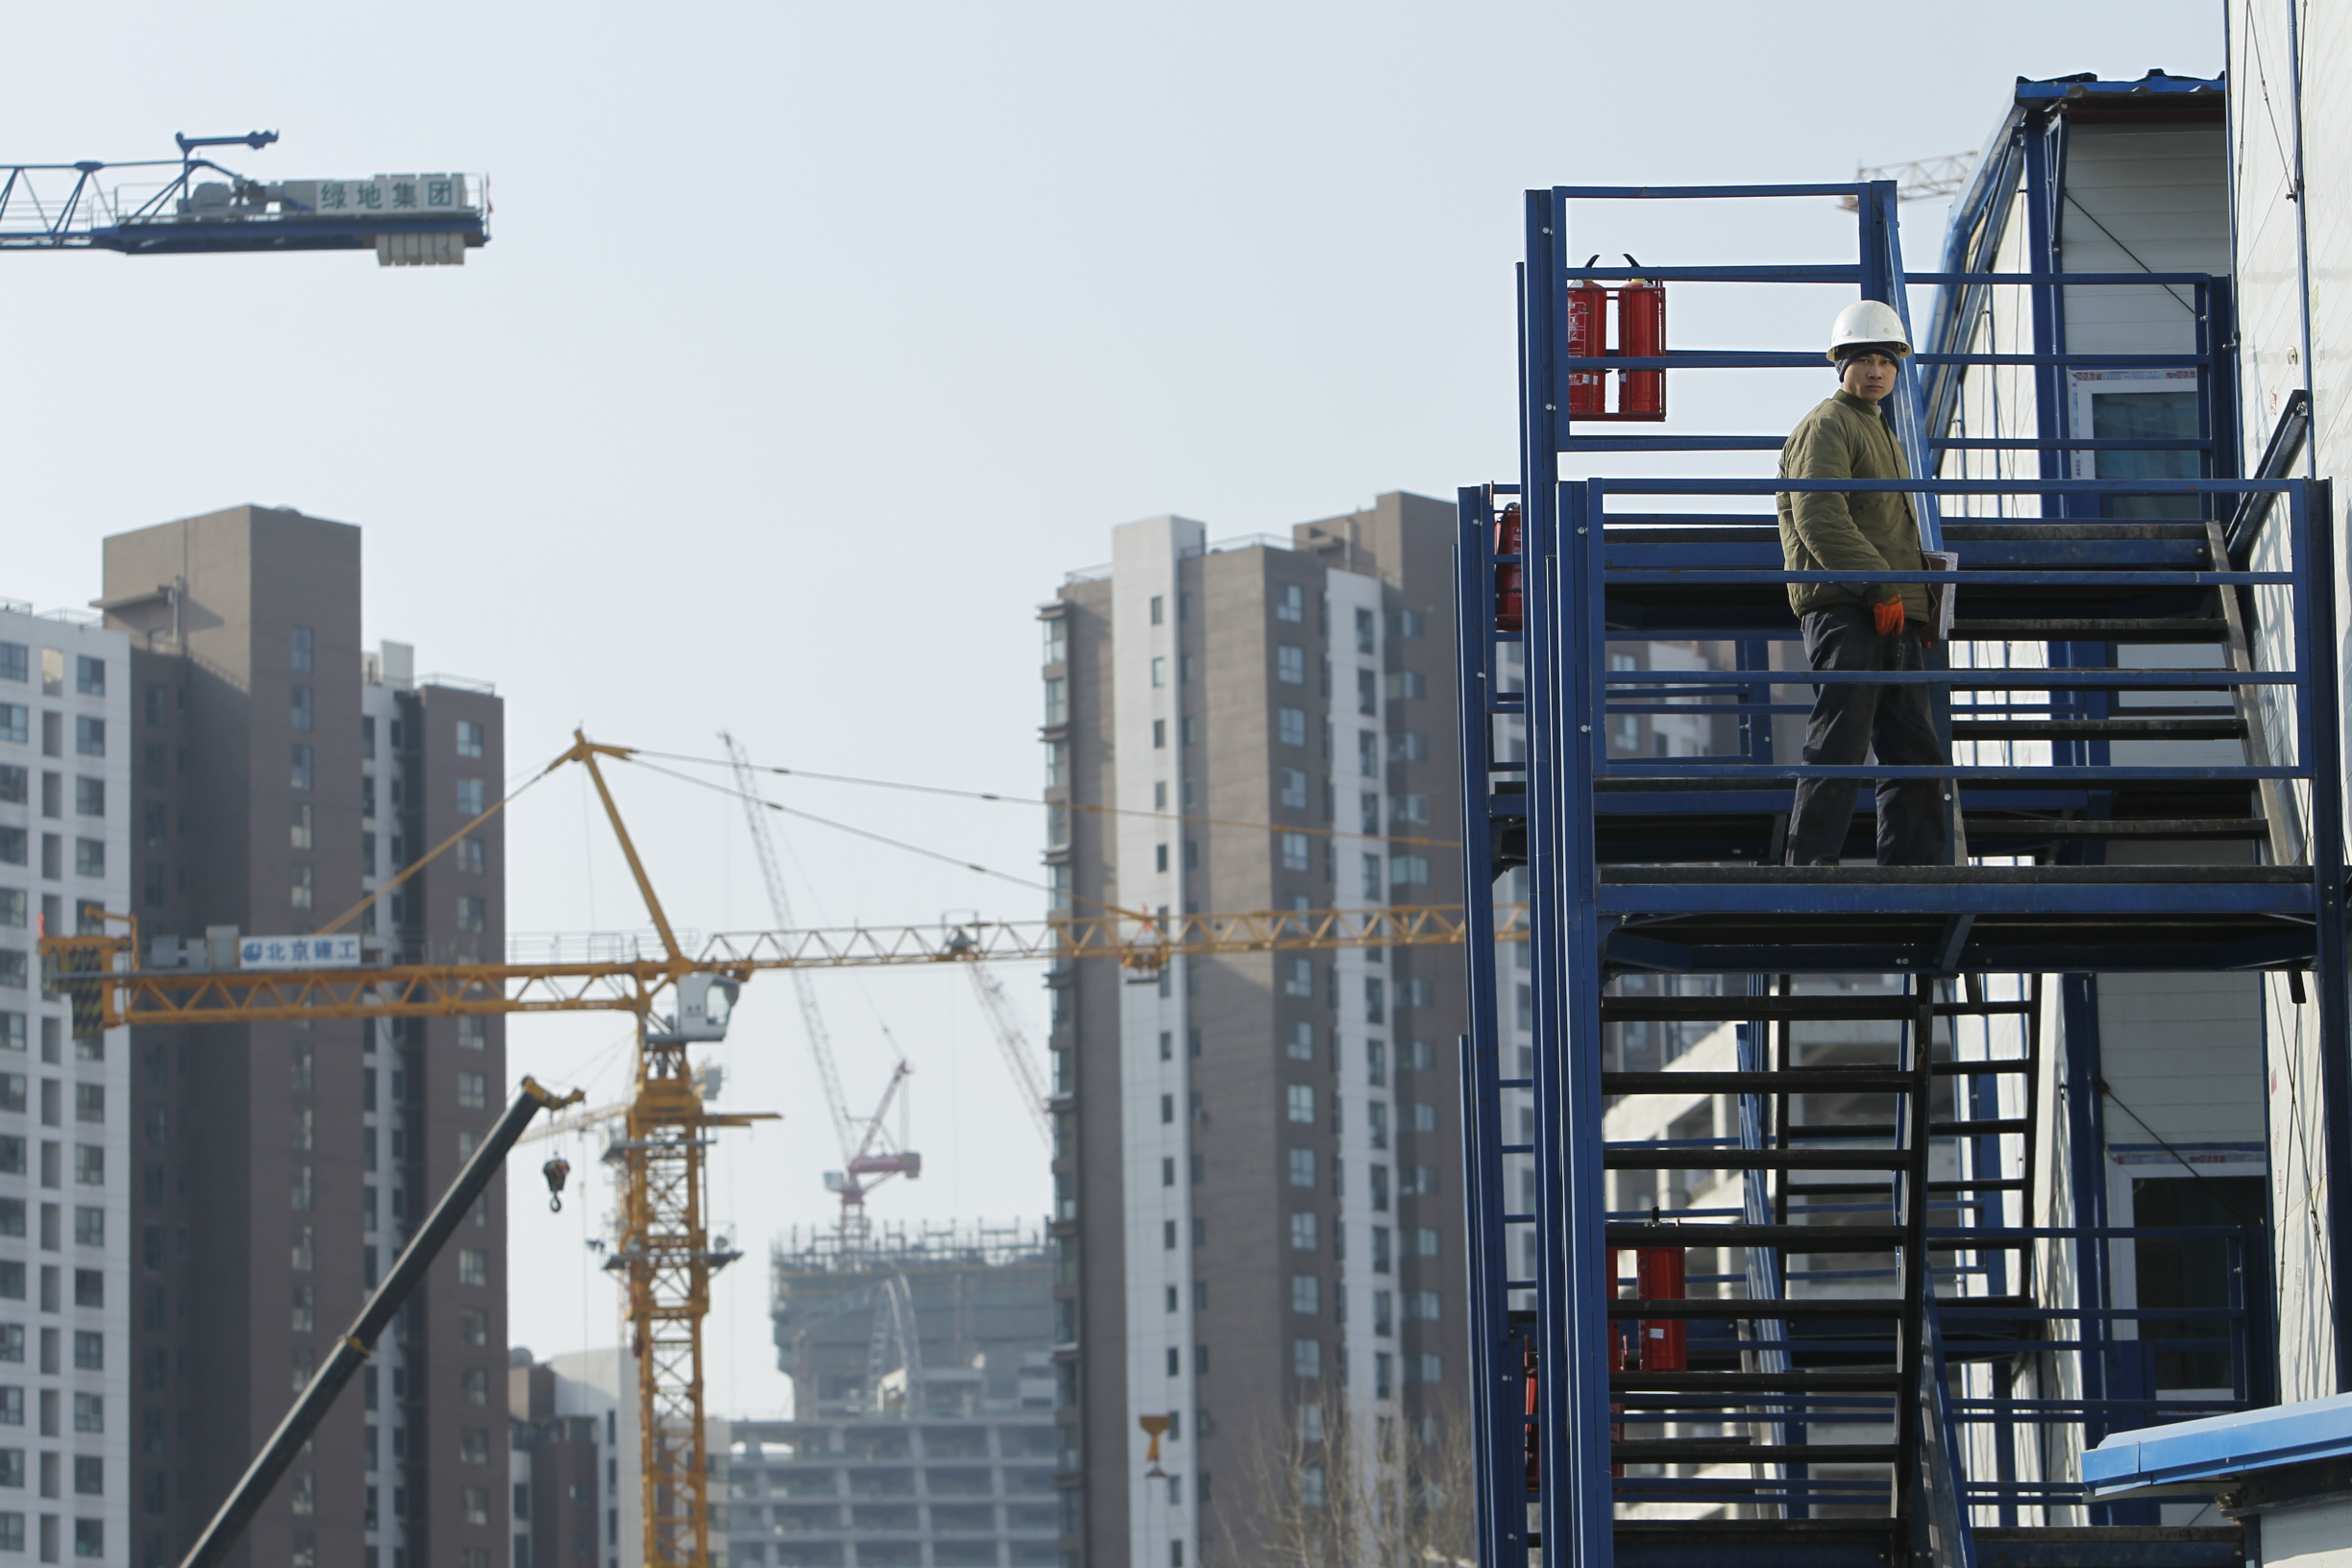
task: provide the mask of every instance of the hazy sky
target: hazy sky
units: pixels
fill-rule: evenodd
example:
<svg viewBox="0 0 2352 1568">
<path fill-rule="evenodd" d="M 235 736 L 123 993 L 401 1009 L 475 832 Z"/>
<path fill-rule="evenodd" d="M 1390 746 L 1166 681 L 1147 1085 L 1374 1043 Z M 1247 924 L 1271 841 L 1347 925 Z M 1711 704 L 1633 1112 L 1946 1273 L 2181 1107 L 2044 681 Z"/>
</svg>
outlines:
<svg viewBox="0 0 2352 1568">
<path fill-rule="evenodd" d="M 365 526 L 368 636 L 414 642 L 420 666 L 496 681 L 518 770 L 555 753 L 577 723 L 600 739 L 708 757 L 730 728 L 763 763 L 1017 794 L 1039 787 L 1036 607 L 1068 570 L 1108 558 L 1112 524 L 1175 510 L 1234 535 L 1515 473 L 1511 281 L 1523 187 L 1556 183 L 1814 181 L 1980 145 L 2017 76 L 2217 72 L 2221 23 L 2214 3 L 1650 4 L 725 5 L 85 4 L 12 11 L 5 155 L 39 162 L 167 156 L 172 135 L 280 130 L 282 144 L 222 160 L 272 180 L 453 168 L 490 173 L 494 242 L 460 269 L 380 270 L 364 255 L 129 259 L 110 255 L 9 256 L 0 420 L 10 438 L 0 596 L 67 606 L 95 597 L 103 534 L 245 501 Z M 916 1066 L 910 1132 L 928 1174 L 875 1198 L 882 1218 L 1041 1217 L 1046 1166 L 962 975 L 907 971 L 819 980 L 853 1101 L 879 1093 L 896 1041 Z M 723 1278 L 710 1335 L 715 1413 L 779 1409 L 761 1256 L 772 1234 L 829 1219 L 818 1173 L 840 1164 L 785 979 L 746 993 L 723 1104 L 786 1114 L 717 1154 L 713 1210 L 751 1258 Z M 512 1184 L 512 1337 L 543 1355 L 614 1341 L 615 1293 L 583 1244 L 611 1204 L 593 1149 L 571 1149 L 587 1198 L 550 1217 L 535 1177 Z M 618 783 L 673 919 L 701 930 L 769 923 L 740 816 L 727 798 L 649 774 Z M 957 908 L 1029 918 L 1039 896 L 790 821 L 786 856 L 802 921 L 925 922 Z M 557 777 L 515 806 L 509 898 L 516 932 L 644 923 L 576 777 Z M 1851 221 L 1826 202 L 1744 209 L 1578 213 L 1574 244 L 1660 262 L 1849 257 Z M 1041 814 L 776 779 L 776 799 L 1033 877 Z M 1839 298 L 1682 290 L 1673 344 L 1811 346 Z M 510 1027 L 509 1066 L 612 1100 L 626 1083 L 621 1020 L 524 1020 Z M 1677 382 L 1682 427 L 1770 429 L 1826 389 L 1824 377 Z M 1941 209 L 1906 211 L 1909 261 L 1933 262 Z M 1006 970 L 1014 995 L 1041 1022 L 1034 971 Z"/>
</svg>

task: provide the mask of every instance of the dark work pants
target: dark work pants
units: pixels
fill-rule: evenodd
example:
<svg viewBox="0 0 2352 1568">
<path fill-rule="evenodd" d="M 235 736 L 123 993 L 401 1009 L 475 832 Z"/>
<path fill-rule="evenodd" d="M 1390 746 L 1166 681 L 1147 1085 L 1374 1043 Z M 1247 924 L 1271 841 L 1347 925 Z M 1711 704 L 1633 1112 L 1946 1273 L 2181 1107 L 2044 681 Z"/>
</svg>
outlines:
<svg viewBox="0 0 2352 1568">
<path fill-rule="evenodd" d="M 1893 766 L 1942 766 L 1949 759 L 1934 729 L 1929 687 L 1914 684 L 1877 686 L 1857 683 L 1821 685 L 1808 724 L 1803 759 L 1807 765 L 1862 766 L 1874 750 L 1878 763 Z M 1870 607 L 1842 605 L 1804 614 L 1801 620 L 1810 669 L 1824 671 L 1917 671 L 1925 668 L 1921 633 L 1915 625 L 1889 638 L 1876 633 Z M 1946 779 L 1879 780 L 1876 790 L 1877 863 L 1886 866 L 1944 864 L 1947 854 Z M 1837 862 L 1850 829 L 1860 779 L 1807 778 L 1798 782 L 1788 838 L 1788 860 L 1797 865 Z"/>
</svg>

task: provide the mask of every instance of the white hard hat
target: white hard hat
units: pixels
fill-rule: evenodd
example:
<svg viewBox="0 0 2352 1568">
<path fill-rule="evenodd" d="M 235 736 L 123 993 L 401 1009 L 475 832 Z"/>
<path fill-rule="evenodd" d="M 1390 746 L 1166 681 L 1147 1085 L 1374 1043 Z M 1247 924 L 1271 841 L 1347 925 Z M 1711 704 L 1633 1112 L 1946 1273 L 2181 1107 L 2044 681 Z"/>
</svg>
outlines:
<svg viewBox="0 0 2352 1568">
<path fill-rule="evenodd" d="M 1902 320 L 1894 308 L 1881 301 L 1864 300 L 1849 306 L 1838 315 L 1832 329 L 1827 357 L 1835 362 L 1843 349 L 1863 344 L 1895 346 L 1899 357 L 1910 354 L 1911 348 Z"/>
</svg>

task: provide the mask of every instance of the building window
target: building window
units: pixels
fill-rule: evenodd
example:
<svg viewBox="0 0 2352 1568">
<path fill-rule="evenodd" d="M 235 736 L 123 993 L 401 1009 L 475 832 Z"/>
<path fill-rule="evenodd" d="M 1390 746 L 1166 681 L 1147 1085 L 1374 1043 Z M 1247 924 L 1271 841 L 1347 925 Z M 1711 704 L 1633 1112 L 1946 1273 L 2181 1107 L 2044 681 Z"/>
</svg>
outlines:
<svg viewBox="0 0 2352 1568">
<path fill-rule="evenodd" d="M 1300 1337 L 1293 1340 L 1293 1375 L 1302 1379 L 1315 1379 L 1321 1377 L 1321 1341 L 1315 1338 Z M 1319 1472 L 1302 1472 L 1302 1481 L 1305 1474 L 1313 1473 L 1319 1478 Z"/>
<path fill-rule="evenodd" d="M 106 1211 L 102 1206 L 75 1206 L 75 1241 L 77 1245 L 102 1248 L 106 1243 Z"/>
<path fill-rule="evenodd" d="M 1304 588 L 1296 584 L 1280 584 L 1275 590 L 1275 613 L 1279 620 L 1295 624 L 1304 624 Z"/>
<path fill-rule="evenodd" d="M 486 931 L 486 900 L 478 896 L 461 895 L 458 899 L 457 924 L 461 932 L 479 934 Z"/>
<path fill-rule="evenodd" d="M 290 828 L 290 847 L 300 850 L 308 850 L 314 848 L 313 809 L 309 803 L 294 803 L 291 808 Z"/>
<path fill-rule="evenodd" d="M 1298 646 L 1284 644 L 1277 647 L 1277 676 L 1281 682 L 1290 684 L 1304 684 L 1306 680 L 1306 659 L 1304 649 Z"/>
<path fill-rule="evenodd" d="M 1428 1321 L 1439 1321 L 1442 1315 L 1442 1306 L 1440 1294 L 1433 1290 L 1425 1290 L 1412 1293 L 1407 1297 L 1406 1315 L 1409 1319 Z"/>
<path fill-rule="evenodd" d="M 486 867 L 486 852 L 483 841 L 469 835 L 460 839 L 455 846 L 455 858 L 459 871 L 474 874 L 483 874 Z"/>
<path fill-rule="evenodd" d="M 1303 747 L 1307 745 L 1308 728 L 1305 709 L 1285 706 L 1277 709 L 1278 738 L 1281 745 Z"/>
<path fill-rule="evenodd" d="M 102 1395 L 77 1392 L 74 1396 L 74 1429 L 77 1433 L 99 1433 L 105 1432 L 104 1400 Z"/>
<path fill-rule="evenodd" d="M 469 1464 L 487 1464 L 489 1456 L 487 1429 L 468 1428 L 461 1430 L 459 1455 L 460 1461 Z"/>
<path fill-rule="evenodd" d="M 1426 735 L 1415 732 L 1407 732 L 1390 736 L 1388 754 L 1391 762 L 1419 762 L 1427 759 L 1429 752 Z"/>
<path fill-rule="evenodd" d="M 1311 1022 L 1296 1020 L 1287 1025 L 1286 1053 L 1291 1060 L 1310 1061 L 1314 1060 L 1314 1029 Z"/>
<path fill-rule="evenodd" d="M 1367 1125 L 1371 1146 L 1376 1149 L 1386 1149 L 1389 1145 L 1389 1121 L 1388 1107 L 1384 1101 L 1373 1100 L 1367 1105 Z"/>
<path fill-rule="evenodd" d="M 1309 805 L 1309 780 L 1305 771 L 1283 767 L 1279 772 L 1280 804 L 1287 808 L 1305 810 Z"/>
<path fill-rule="evenodd" d="M 313 654 L 313 628 L 298 625 L 291 628 L 290 643 L 290 666 L 295 673 L 311 673 L 314 667 Z"/>
<path fill-rule="evenodd" d="M 306 685 L 297 684 L 290 688 L 291 702 L 290 717 L 291 728 L 300 731 L 308 731 L 314 729 L 314 708 L 312 688 Z"/>
<path fill-rule="evenodd" d="M 1300 1212 L 1290 1214 L 1290 1242 L 1292 1250 L 1313 1252 L 1319 1249 L 1318 1215 L 1311 1212 Z"/>
<path fill-rule="evenodd" d="M 456 1074 L 458 1104 L 462 1109 L 485 1109 L 487 1101 L 486 1074 L 461 1071 Z"/>
<path fill-rule="evenodd" d="M 478 1309 L 462 1310 L 458 1315 L 460 1337 L 463 1343 L 478 1348 L 486 1346 L 488 1338 L 488 1316 L 486 1311 Z"/>
<path fill-rule="evenodd" d="M 77 752 L 82 755 L 102 756 L 106 755 L 106 723 L 104 720 L 86 716 L 77 716 L 75 723 Z"/>
<path fill-rule="evenodd" d="M 103 1187 L 106 1179 L 105 1159 L 106 1150 L 101 1146 L 77 1144 L 75 1148 L 75 1182 L 81 1186 Z"/>
<path fill-rule="evenodd" d="M 1362 886 L 1361 896 L 1368 901 L 1379 901 L 1384 895 L 1381 856 L 1375 854 L 1365 854 L 1360 857 Z"/>
<path fill-rule="evenodd" d="M 106 844 L 101 840 L 79 838 L 75 841 L 75 866 L 77 874 L 84 877 L 102 878 L 106 875 Z"/>
<path fill-rule="evenodd" d="M 1060 726 L 1068 723 L 1067 679 L 1062 675 L 1044 678 L 1044 723 L 1046 727 Z"/>
<path fill-rule="evenodd" d="M 1293 1124 L 1311 1125 L 1316 1121 L 1315 1090 L 1312 1085 L 1293 1084 L 1286 1087 L 1286 1105 L 1287 1120 Z"/>
<path fill-rule="evenodd" d="M 1379 712 L 1379 680 L 1376 673 L 1368 669 L 1360 668 L 1357 672 L 1357 713 L 1361 716 L 1377 717 Z"/>
<path fill-rule="evenodd" d="M 290 785 L 294 790 L 308 791 L 312 788 L 313 774 L 313 756 L 312 747 L 306 744 L 292 746 L 290 755 Z"/>
<path fill-rule="evenodd" d="M 306 863 L 290 867 L 290 908 L 307 910 L 314 907 L 314 869 Z"/>
<path fill-rule="evenodd" d="M 489 1524 L 488 1491 L 482 1487 L 464 1487 L 462 1491 L 462 1508 L 465 1521 L 468 1525 L 482 1526 Z"/>
<path fill-rule="evenodd" d="M 306 1334 L 315 1332 L 316 1326 L 314 1286 L 307 1285 L 295 1285 L 291 1291 L 290 1323 L 293 1332 Z"/>
<path fill-rule="evenodd" d="M 1408 1232 L 1409 1252 L 1414 1256 L 1433 1259 L 1440 1256 L 1439 1233 L 1433 1228 L 1423 1227 Z"/>
<path fill-rule="evenodd" d="M 1393 886 L 1425 886 L 1431 881 L 1431 864 L 1428 856 L 1413 854 L 1391 856 L 1389 879 Z"/>
<path fill-rule="evenodd" d="M 29 744 L 29 708 L 20 704 L 0 703 L 0 740 L 19 744 Z"/>
<path fill-rule="evenodd" d="M 106 816 L 106 787 L 104 779 L 77 776 L 75 783 L 76 814 L 85 817 L 102 818 Z"/>
<path fill-rule="evenodd" d="M 300 1213 L 313 1212 L 315 1205 L 315 1183 L 313 1167 L 307 1164 L 296 1164 L 290 1172 L 290 1204 L 293 1211 Z"/>
<path fill-rule="evenodd" d="M 1287 1151 L 1288 1180 L 1291 1187 L 1312 1189 L 1316 1185 L 1317 1154 L 1311 1149 L 1294 1148 Z"/>
<path fill-rule="evenodd" d="M 104 696 L 106 692 L 106 664 L 102 658 L 85 655 L 77 657 L 77 692 L 88 696 Z"/>
<path fill-rule="evenodd" d="M 1437 1115 L 1434 1104 L 1428 1102 L 1414 1102 L 1409 1107 L 1410 1130 L 1417 1134 L 1434 1134 L 1437 1130 Z"/>
<path fill-rule="evenodd" d="M 1293 1313 L 1309 1315 L 1320 1314 L 1320 1277 L 1312 1274 L 1293 1274 L 1291 1278 L 1291 1301 Z"/>
<path fill-rule="evenodd" d="M 1308 834 L 1286 832 L 1279 835 L 1281 866 L 1284 870 L 1303 872 L 1311 870 L 1311 851 Z"/>
<path fill-rule="evenodd" d="M 363 760 L 375 760 L 377 756 L 376 722 L 374 716 L 362 716 L 360 721 L 361 742 L 361 756 Z"/>
<path fill-rule="evenodd" d="M 470 778 L 459 778 L 455 783 L 458 811 L 470 818 L 478 816 L 484 811 L 484 791 L 483 780 Z"/>
<path fill-rule="evenodd" d="M 1372 1248 L 1372 1271 L 1378 1274 L 1387 1274 L 1393 1271 L 1392 1234 L 1388 1227 L 1376 1226 L 1371 1229 Z"/>
<path fill-rule="evenodd" d="M 487 1019 L 479 1016 L 460 1017 L 457 1021 L 457 1043 L 460 1048 L 478 1051 L 486 1048 Z"/>
<path fill-rule="evenodd" d="M 485 726 L 480 723 L 461 720 L 456 723 L 456 752 L 461 757 L 479 758 L 484 755 L 485 738 Z"/>
<path fill-rule="evenodd" d="M 1304 958 L 1287 959 L 1284 987 L 1285 992 L 1293 996 L 1311 998 L 1315 994 L 1314 979 L 1311 960 Z"/>
<path fill-rule="evenodd" d="M 460 1248 L 458 1256 L 458 1276 L 460 1285 L 485 1286 L 489 1284 L 488 1253 L 483 1249 Z"/>
<path fill-rule="evenodd" d="M 20 683 L 29 681 L 29 649 L 27 645 L 13 642 L 0 642 L 0 678 Z"/>
<path fill-rule="evenodd" d="M 1364 979 L 1364 1017 L 1369 1023 L 1380 1023 L 1384 1021 L 1386 1017 L 1385 994 L 1385 981 L 1379 977 L 1367 975 Z"/>
</svg>

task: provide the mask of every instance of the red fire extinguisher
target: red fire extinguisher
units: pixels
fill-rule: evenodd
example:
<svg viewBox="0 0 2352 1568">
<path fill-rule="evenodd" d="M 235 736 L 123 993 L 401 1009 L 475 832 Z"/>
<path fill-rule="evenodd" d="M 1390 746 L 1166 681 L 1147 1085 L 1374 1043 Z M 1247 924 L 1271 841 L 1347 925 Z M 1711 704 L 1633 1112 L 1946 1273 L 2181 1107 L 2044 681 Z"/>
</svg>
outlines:
<svg viewBox="0 0 2352 1568">
<path fill-rule="evenodd" d="M 1662 357 L 1665 353 L 1665 290 L 1662 282 L 1633 277 L 1618 289 L 1588 280 L 1570 280 L 1565 296 L 1567 352 L 1571 357 Z M 1660 369 L 1568 372 L 1567 413 L 1571 420 L 1653 422 L 1665 419 L 1664 374 Z M 1607 407 L 1606 384 L 1613 375 L 1617 384 L 1617 406 Z M 1639 268 L 1638 260 L 1627 254 L 1628 267 Z M 1601 258 L 1595 254 L 1585 265 L 1592 267 Z"/>
<path fill-rule="evenodd" d="M 1629 281 L 1617 293 L 1618 331 L 1618 354 L 1627 357 L 1659 357 L 1665 353 L 1665 293 L 1663 284 L 1636 278 Z M 1627 370 L 1619 373 L 1618 415 L 1626 419 L 1664 419 L 1663 370 Z M 1629 266 L 1639 266 L 1629 255 L 1626 258 Z"/>
<path fill-rule="evenodd" d="M 1526 1438 L 1524 1447 L 1527 1487 L 1530 1493 L 1541 1493 L 1541 1428 L 1533 1419 L 1539 1412 L 1538 1356 L 1532 1342 L 1525 1345 L 1523 1351 L 1524 1413 L 1530 1420 L 1526 1428 Z"/>
<path fill-rule="evenodd" d="M 1516 633 L 1522 630 L 1524 620 L 1524 569 L 1522 564 L 1501 564 L 1496 567 L 1496 628 L 1499 632 Z M 1520 504 L 1514 502 L 1506 507 L 1495 523 L 1494 551 L 1497 555 L 1521 555 L 1524 551 L 1524 529 Z"/>
<path fill-rule="evenodd" d="M 1608 353 L 1606 341 L 1607 306 L 1610 291 L 1599 283 L 1586 281 L 1571 281 L 1566 295 L 1567 354 L 1572 357 L 1598 358 Z M 1606 371 L 1580 370 L 1569 373 L 1568 413 L 1572 419 L 1604 415 Z M 1599 259 L 1597 254 L 1587 264 Z"/>
<path fill-rule="evenodd" d="M 1640 1248 L 1636 1254 L 1637 1292 L 1643 1300 L 1679 1300 L 1685 1298 L 1686 1263 L 1684 1248 Z M 1679 1371 L 1687 1368 L 1686 1323 L 1678 1318 L 1645 1319 L 1640 1326 L 1639 1369 L 1645 1371 Z"/>
</svg>

